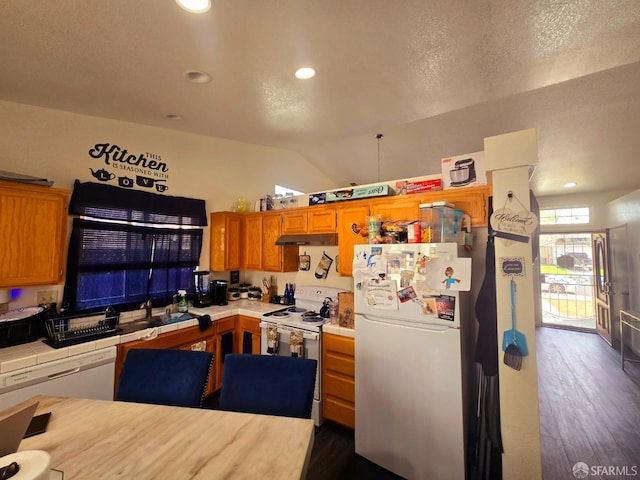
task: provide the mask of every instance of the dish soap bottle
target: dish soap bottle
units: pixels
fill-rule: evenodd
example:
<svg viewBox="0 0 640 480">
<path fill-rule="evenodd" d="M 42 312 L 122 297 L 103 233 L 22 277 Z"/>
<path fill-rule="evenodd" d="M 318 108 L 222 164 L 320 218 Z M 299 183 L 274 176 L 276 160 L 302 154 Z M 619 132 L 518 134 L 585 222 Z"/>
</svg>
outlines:
<svg viewBox="0 0 640 480">
<path fill-rule="evenodd" d="M 178 295 L 179 299 L 178 304 L 178 312 L 183 313 L 187 313 L 188 311 L 188 303 L 186 294 L 187 294 L 185 290 L 178 290 Z"/>
</svg>

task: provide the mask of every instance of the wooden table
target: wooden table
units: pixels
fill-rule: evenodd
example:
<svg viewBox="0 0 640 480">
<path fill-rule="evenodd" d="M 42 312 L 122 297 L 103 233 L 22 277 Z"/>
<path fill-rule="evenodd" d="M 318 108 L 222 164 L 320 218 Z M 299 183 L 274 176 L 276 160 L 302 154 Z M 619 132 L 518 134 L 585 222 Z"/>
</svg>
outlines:
<svg viewBox="0 0 640 480">
<path fill-rule="evenodd" d="M 620 310 L 620 328 L 621 350 L 621 366 L 623 371 L 625 361 L 640 362 L 640 361 L 635 359 L 625 358 L 624 331 L 624 327 L 630 328 L 636 331 L 640 332 L 640 312 L 634 311 L 628 311 Z"/>
<path fill-rule="evenodd" d="M 37 414 L 51 411 L 52 415 L 46 433 L 22 440 L 19 450 L 44 450 L 51 455 L 51 468 L 64 471 L 64 479 L 173 479 L 299 479 L 305 476 L 313 443 L 314 425 L 312 420 L 201 409 L 60 397 L 36 396 L 31 400 L 40 400 Z"/>
</svg>

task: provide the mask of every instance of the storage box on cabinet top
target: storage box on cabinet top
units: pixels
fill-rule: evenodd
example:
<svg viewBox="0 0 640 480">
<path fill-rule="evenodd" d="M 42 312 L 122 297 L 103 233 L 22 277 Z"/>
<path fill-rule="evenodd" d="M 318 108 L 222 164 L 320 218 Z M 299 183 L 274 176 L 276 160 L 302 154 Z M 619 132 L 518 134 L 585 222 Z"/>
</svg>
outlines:
<svg viewBox="0 0 640 480">
<path fill-rule="evenodd" d="M 400 180 L 396 181 L 396 190 L 401 194 L 407 194 L 429 192 L 436 190 L 442 190 L 442 178 L 438 175 L 432 175 L 431 178 L 423 177 L 425 178 L 412 178 L 405 180 Z"/>
<path fill-rule="evenodd" d="M 446 189 L 463 187 L 477 185 L 485 185 L 487 182 L 484 161 L 484 151 L 450 157 L 441 159 L 443 188 Z"/>
<path fill-rule="evenodd" d="M 360 199 L 384 196 L 394 195 L 394 190 L 387 184 L 374 184 L 331 191 L 326 193 L 326 202 L 332 202 L 355 199 Z"/>
<path fill-rule="evenodd" d="M 309 205 L 317 205 L 326 203 L 326 193 L 322 192 L 323 193 L 315 193 L 309 194 Z"/>
</svg>

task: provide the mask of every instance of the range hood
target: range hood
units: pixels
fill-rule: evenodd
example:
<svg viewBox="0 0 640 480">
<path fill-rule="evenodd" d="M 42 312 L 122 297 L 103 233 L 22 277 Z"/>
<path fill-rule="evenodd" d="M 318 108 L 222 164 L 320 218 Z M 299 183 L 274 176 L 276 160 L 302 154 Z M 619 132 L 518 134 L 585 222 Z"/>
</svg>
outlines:
<svg viewBox="0 0 640 480">
<path fill-rule="evenodd" d="M 329 233 L 325 234 L 310 234 L 288 235 L 283 235 L 276 241 L 276 245 L 284 245 L 288 246 L 293 245 L 302 245 L 325 246 L 337 245 L 337 234 L 333 233 Z"/>
</svg>

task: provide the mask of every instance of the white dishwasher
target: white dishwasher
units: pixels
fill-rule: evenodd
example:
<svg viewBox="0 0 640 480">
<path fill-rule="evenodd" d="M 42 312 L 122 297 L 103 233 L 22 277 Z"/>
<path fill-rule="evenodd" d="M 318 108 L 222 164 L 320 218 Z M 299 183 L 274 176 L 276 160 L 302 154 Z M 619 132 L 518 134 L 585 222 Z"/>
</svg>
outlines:
<svg viewBox="0 0 640 480">
<path fill-rule="evenodd" d="M 0 374 L 0 410 L 10 407 L 35 395 L 47 395 L 112 400 L 114 386 L 115 372 L 116 346 L 105 348 L 72 356 L 62 359 L 53 361 Z"/>
</svg>

